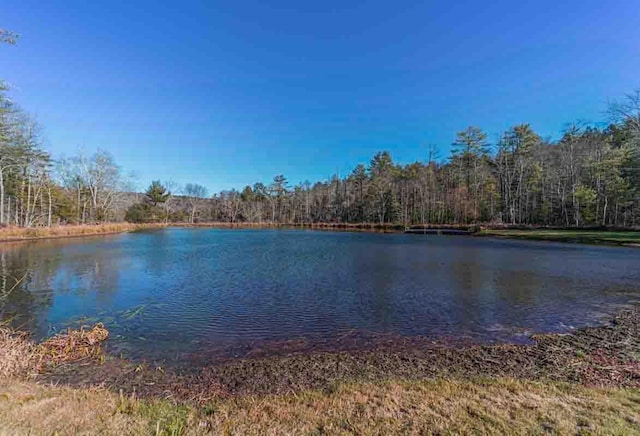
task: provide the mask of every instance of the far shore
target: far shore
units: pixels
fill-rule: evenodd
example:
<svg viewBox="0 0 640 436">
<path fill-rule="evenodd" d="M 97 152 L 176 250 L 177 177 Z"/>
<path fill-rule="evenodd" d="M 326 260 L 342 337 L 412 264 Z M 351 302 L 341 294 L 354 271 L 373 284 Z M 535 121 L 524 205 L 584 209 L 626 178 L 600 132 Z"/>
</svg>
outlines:
<svg viewBox="0 0 640 436">
<path fill-rule="evenodd" d="M 404 233 L 409 227 L 401 224 L 383 223 L 293 223 L 245 222 L 167 223 L 150 223 L 138 224 L 122 222 L 116 223 L 73 225 L 63 225 L 48 227 L 8 227 L 0 228 L 0 242 L 12 242 L 106 235 L 170 227 L 203 228 L 234 228 L 241 229 L 254 228 L 258 229 L 278 228 L 282 229 L 289 228 L 355 232 L 394 233 Z M 586 228 L 547 228 L 485 224 L 426 224 L 412 227 L 423 227 L 433 229 L 469 230 L 473 237 L 484 237 L 587 244 L 640 247 L 640 231 L 637 227 L 629 228 L 606 228 L 602 227 Z"/>
<path fill-rule="evenodd" d="M 27 228 L 19 227 L 8 227 L 0 228 L 0 242 L 15 242 L 48 239 L 69 238 L 76 237 L 105 235 L 122 233 L 145 229 L 158 228 L 166 227 L 166 224 L 144 224 L 122 223 L 108 223 L 104 224 L 68 225 L 63 225 L 48 227 L 31 227 Z"/>
<path fill-rule="evenodd" d="M 556 229 L 541 228 L 520 229 L 483 229 L 474 235 L 488 237 L 508 239 L 520 239 L 553 242 L 576 243 L 584 244 L 635 247 L 640 247 L 640 232 L 636 229 Z"/>
</svg>

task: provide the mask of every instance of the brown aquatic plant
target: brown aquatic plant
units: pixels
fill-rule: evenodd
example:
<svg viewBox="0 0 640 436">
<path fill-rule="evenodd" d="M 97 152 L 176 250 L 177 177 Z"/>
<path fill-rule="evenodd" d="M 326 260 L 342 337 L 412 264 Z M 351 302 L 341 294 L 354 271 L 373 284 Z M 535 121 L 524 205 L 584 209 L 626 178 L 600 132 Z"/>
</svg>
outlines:
<svg viewBox="0 0 640 436">
<path fill-rule="evenodd" d="M 24 379 L 31 378 L 43 371 L 57 366 L 64 363 L 88 359 L 99 359 L 103 354 L 101 343 L 108 338 L 109 331 L 100 323 L 90 328 L 83 328 L 76 330 L 69 329 L 38 344 L 31 340 L 27 333 L 17 332 L 8 328 L 0 328 L 0 378 L 12 378 Z"/>
<path fill-rule="evenodd" d="M 96 358 L 102 355 L 102 350 L 101 343 L 108 338 L 109 332 L 101 322 L 89 329 L 82 328 L 75 330 L 69 329 L 65 332 L 52 337 L 48 339 L 39 345 L 40 351 L 43 357 L 44 365 L 55 366 L 65 362 Z"/>
</svg>

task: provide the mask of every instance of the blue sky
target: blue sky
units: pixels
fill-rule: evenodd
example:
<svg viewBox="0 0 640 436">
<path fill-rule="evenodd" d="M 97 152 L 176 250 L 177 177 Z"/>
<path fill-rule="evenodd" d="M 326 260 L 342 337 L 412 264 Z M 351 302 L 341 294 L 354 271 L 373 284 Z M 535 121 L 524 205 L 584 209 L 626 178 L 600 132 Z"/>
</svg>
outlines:
<svg viewBox="0 0 640 436">
<path fill-rule="evenodd" d="M 337 171 L 344 175 L 359 163 L 366 163 L 377 150 L 390 150 L 395 160 L 405 163 L 426 158 L 429 143 L 437 145 L 446 158 L 456 131 L 475 124 L 485 129 L 492 139 L 511 125 L 528 121 L 542 135 L 557 138 L 568 121 L 603 121 L 607 100 L 640 87 L 640 2 L 627 0 L 505 1 L 332 1 L 317 2 L 281 1 L 108 1 L 0 0 L 0 27 L 14 30 L 23 36 L 16 47 L 0 47 L 0 77 L 14 85 L 12 96 L 43 125 L 48 149 L 57 157 L 100 148 L 111 152 L 126 172 L 135 171 L 140 189 L 154 179 L 202 183 L 212 192 L 270 179 L 282 172 L 292 183 L 326 178 Z"/>
</svg>

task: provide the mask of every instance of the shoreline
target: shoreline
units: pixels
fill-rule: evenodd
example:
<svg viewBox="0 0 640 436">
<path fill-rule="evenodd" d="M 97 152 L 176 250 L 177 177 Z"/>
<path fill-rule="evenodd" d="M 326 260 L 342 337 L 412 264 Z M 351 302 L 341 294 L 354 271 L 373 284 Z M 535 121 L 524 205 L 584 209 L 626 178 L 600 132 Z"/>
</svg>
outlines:
<svg viewBox="0 0 640 436">
<path fill-rule="evenodd" d="M 164 224 L 143 224 L 121 223 L 113 223 L 109 224 L 83 225 L 77 225 L 46 227 L 17 228 L 13 227 L 0 228 L 0 243 L 37 241 L 40 240 L 57 239 L 112 235 L 150 229 L 161 228 L 168 227 Z"/>
<path fill-rule="evenodd" d="M 220 360 L 194 360 L 198 365 L 174 369 L 168 367 L 159 372 L 154 364 L 128 360 L 107 354 L 101 364 L 67 364 L 39 375 L 39 379 L 48 383 L 64 384 L 76 387 L 105 386 L 115 391 L 134 392 L 139 396 L 152 398 L 170 393 L 175 400 L 190 401 L 195 397 L 204 402 L 216 397 L 233 397 L 251 395 L 277 395 L 314 389 L 326 390 L 337 383 L 378 381 L 392 379 L 415 380 L 440 378 L 505 377 L 523 380 L 577 383 L 586 386 L 640 388 L 640 322 L 640 304 L 620 311 L 608 324 L 577 329 L 570 333 L 534 334 L 529 344 L 501 343 L 480 345 L 434 344 L 429 339 L 407 337 L 369 347 L 331 350 L 310 350 L 302 352 L 287 349 L 285 343 L 283 350 Z"/>
<path fill-rule="evenodd" d="M 140 434 L 298 433 L 329 432 L 406 434 L 408 428 L 445 432 L 502 434 L 509 428 L 526 428 L 529 432 L 550 431 L 563 434 L 600 429 L 617 433 L 637 432 L 640 421 L 640 360 L 640 305 L 623 310 L 607 325 L 577 329 L 573 333 L 532 335 L 533 345 L 492 345 L 434 349 L 394 343 L 390 349 L 342 352 L 323 352 L 286 356 L 245 358 L 180 374 L 167 368 L 134 362 L 99 353 L 102 329 L 66 333 L 75 338 L 74 347 L 60 337 L 52 342 L 58 352 L 45 352 L 47 359 L 57 359 L 56 364 L 34 374 L 7 376 L 4 360 L 11 358 L 6 341 L 0 348 L 0 419 L 10 429 L 30 434 L 54 428 L 66 433 L 99 428 L 101 434 L 130 434 L 132 427 Z M 19 362 L 27 361 L 36 344 L 24 339 L 17 339 L 26 352 L 13 354 Z M 95 332 L 101 334 L 97 342 L 90 339 Z M 78 357 L 67 359 L 65 353 Z"/>
<path fill-rule="evenodd" d="M 479 237 L 499 239 L 535 241 L 546 242 L 557 242 L 561 243 L 634 248 L 640 248 L 640 231 L 635 229 L 619 230 L 562 229 L 550 229 L 542 228 L 540 229 L 484 229 L 474 234 L 473 237 Z"/>
<path fill-rule="evenodd" d="M 209 223 L 155 223 L 143 224 L 121 223 L 90 225 L 72 225 L 66 226 L 26 228 L 0 228 L 0 243 L 19 242 L 110 235 L 146 230 L 170 228 L 210 228 L 233 229 L 292 229 L 346 232 L 387 233 L 397 234 L 404 233 L 406 228 L 402 225 L 390 224 L 360 223 L 356 224 L 335 223 L 293 224 L 213 222 Z M 478 229 L 467 236 L 487 238 L 551 242 L 640 248 L 640 232 L 637 228 L 619 229 L 586 228 L 582 229 L 569 229 L 507 227 L 479 225 L 424 225 L 434 229 L 454 229 L 459 230 Z M 419 237 L 424 235 L 417 234 L 413 236 Z"/>
</svg>

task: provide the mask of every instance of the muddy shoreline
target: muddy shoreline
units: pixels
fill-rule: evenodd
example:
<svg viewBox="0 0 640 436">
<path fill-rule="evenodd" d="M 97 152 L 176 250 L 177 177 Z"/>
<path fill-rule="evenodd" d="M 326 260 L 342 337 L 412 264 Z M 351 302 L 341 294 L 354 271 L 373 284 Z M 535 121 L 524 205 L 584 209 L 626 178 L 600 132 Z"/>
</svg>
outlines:
<svg viewBox="0 0 640 436">
<path fill-rule="evenodd" d="M 454 347 L 433 347 L 411 340 L 404 343 L 381 345 L 376 348 L 338 352 L 313 352 L 269 357 L 257 356 L 216 363 L 189 371 L 177 371 L 148 364 L 141 364 L 110 356 L 103 359 L 64 364 L 38 376 L 38 381 L 79 387 L 100 386 L 118 392 L 130 393 L 145 398 L 169 398 L 176 401 L 202 403 L 221 397 L 294 393 L 309 389 L 331 390 L 342 382 L 367 382 L 393 379 L 414 380 L 440 378 L 508 377 L 525 380 L 543 380 L 574 383 L 590 386 L 623 387 L 640 387 L 640 306 L 622 310 L 608 325 L 579 329 L 569 334 L 545 334 L 532 336 L 533 343 L 529 345 L 510 344 Z"/>
</svg>

